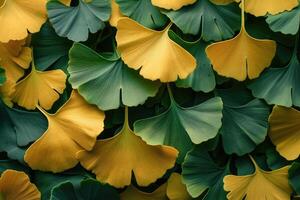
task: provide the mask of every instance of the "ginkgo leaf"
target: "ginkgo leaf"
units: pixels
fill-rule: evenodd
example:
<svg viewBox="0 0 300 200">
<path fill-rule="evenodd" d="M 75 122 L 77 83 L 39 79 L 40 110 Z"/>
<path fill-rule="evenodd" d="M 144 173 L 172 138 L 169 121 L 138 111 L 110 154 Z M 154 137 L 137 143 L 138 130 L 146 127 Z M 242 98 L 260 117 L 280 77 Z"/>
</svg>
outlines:
<svg viewBox="0 0 300 200">
<path fill-rule="evenodd" d="M 22 40 L 28 36 L 28 31 L 31 33 L 39 32 L 40 28 L 47 18 L 46 9 L 46 0 L 35 0 L 33 4 L 31 0 L 2 0 L 0 3 L 0 27 L 2 27 L 0 30 L 0 42 L 7 42 L 10 40 Z"/>
<path fill-rule="evenodd" d="M 265 102 L 257 99 L 252 100 L 246 104 L 240 105 L 231 105 L 224 99 L 222 99 L 224 103 L 222 126 L 220 133 L 222 136 L 222 138 L 224 149 L 227 154 L 231 154 L 235 153 L 238 155 L 243 155 L 250 152 L 254 150 L 256 146 L 264 141 L 267 135 L 268 127 L 268 119 L 270 111 L 269 107 L 267 106 Z"/>
<path fill-rule="evenodd" d="M 10 41 L 7 43 L 0 43 L 0 66 L 1 66 L 5 69 L 7 78 L 8 79 L 15 82 L 21 78 L 24 74 L 24 69 L 28 68 L 32 59 L 31 55 L 32 53 L 31 49 L 28 47 L 26 47 L 26 40 L 20 40 L 18 41 Z"/>
<path fill-rule="evenodd" d="M 59 37 L 49 22 L 46 22 L 42 27 L 40 32 L 32 36 L 32 41 L 34 60 L 37 70 L 39 70 L 43 71 L 49 68 L 49 67 L 62 60 L 64 61 L 64 65 L 66 66 L 68 61 L 68 53 L 73 43 L 73 42 L 65 38 Z M 64 66 L 60 66 L 59 65 L 60 69 L 64 69 Z"/>
<path fill-rule="evenodd" d="M 111 15 L 109 21 L 110 25 L 116 27 L 117 25 L 118 20 L 122 17 L 124 16 L 121 11 L 119 6 L 116 2 L 116 0 L 111 0 Z"/>
<path fill-rule="evenodd" d="M 163 144 L 172 146 L 178 149 L 180 153 L 178 162 L 181 163 L 185 155 L 192 147 L 192 143 L 199 144 L 213 138 L 216 136 L 221 126 L 223 104 L 221 98 L 218 97 L 212 98 L 198 105 L 187 108 L 181 107 L 175 100 L 169 87 L 168 88 L 171 103 L 169 108 L 164 112 L 156 116 L 139 120 L 134 123 L 134 130 L 136 134 L 142 137 L 147 143 L 152 145 Z"/>
<path fill-rule="evenodd" d="M 163 26 L 167 23 L 168 19 L 165 15 L 162 14 L 158 8 L 152 5 L 151 0 L 115 0 L 118 4 L 122 13 L 132 19 L 144 26 L 155 29 L 155 28 L 159 28 Z"/>
<path fill-rule="evenodd" d="M 72 0 L 59 0 L 60 2 L 66 5 L 70 5 Z"/>
<path fill-rule="evenodd" d="M 186 184 L 185 186 L 182 182 L 182 177 L 180 174 L 176 173 L 172 173 L 168 180 L 167 185 L 167 191 L 166 191 L 168 199 L 171 200 L 191 200 L 192 198 L 187 191 Z"/>
<path fill-rule="evenodd" d="M 36 186 L 30 182 L 30 180 L 28 176 L 23 172 L 12 170 L 8 170 L 4 171 L 1 175 L 0 180 L 0 199 L 7 200 L 40 200 L 41 195 Z"/>
<path fill-rule="evenodd" d="M 153 81 L 143 79 L 136 71 L 127 67 L 119 57 L 106 58 L 83 44 L 75 43 L 69 52 L 70 60 L 68 70 L 70 74 L 69 82 L 71 83 L 73 88 L 78 89 L 78 92 L 89 102 L 96 105 L 103 110 L 115 109 L 121 107 L 119 105 L 136 106 L 145 102 L 147 98 L 155 96 L 160 86 L 160 82 L 151 82 Z"/>
<path fill-rule="evenodd" d="M 135 187 L 131 185 L 123 192 L 120 194 L 121 200 L 155 200 L 169 200 L 166 195 L 167 184 L 165 183 L 157 189 L 151 193 L 142 192 Z"/>
<path fill-rule="evenodd" d="M 298 33 L 300 24 L 300 6 L 298 6 L 298 7 L 290 11 L 281 13 L 276 15 L 269 15 L 266 20 L 270 27 L 274 32 L 280 32 L 284 34 L 290 34 L 294 35 Z"/>
<path fill-rule="evenodd" d="M 227 195 L 228 200 L 235 200 L 239 199 L 252 200 L 259 200 L 262 198 L 266 199 L 283 200 L 290 200 L 290 196 L 292 192 L 292 190 L 288 182 L 288 172 L 290 165 L 276 170 L 270 171 L 265 171 L 260 168 L 251 156 L 252 161 L 255 166 L 255 171 L 253 174 L 242 176 L 230 175 L 224 176 L 224 189 L 229 192 Z"/>
<path fill-rule="evenodd" d="M 50 200 L 83 200 L 81 199 L 90 200 L 119 200 L 120 198 L 118 193 L 115 189 L 110 186 L 101 184 L 101 183 L 93 179 L 89 178 L 81 181 L 79 187 L 78 186 L 73 184 L 69 181 L 64 182 L 52 188 Z"/>
<path fill-rule="evenodd" d="M 137 70 L 141 67 L 140 73 L 143 77 L 152 80 L 156 80 L 158 79 L 163 82 L 168 82 L 175 81 L 178 76 L 182 79 L 186 78 L 196 67 L 196 60 L 192 55 L 169 38 L 168 33 L 170 26 L 169 24 L 163 31 L 157 31 L 149 29 L 128 18 L 124 18 L 119 20 L 117 27 L 117 33 L 116 38 L 118 45 L 118 49 L 124 62 L 131 68 Z"/>
<path fill-rule="evenodd" d="M 109 0 L 96 0 L 90 1 L 82 0 L 78 0 L 78 5 L 73 7 L 65 5 L 58 0 L 52 0 L 47 3 L 47 7 L 49 19 L 53 26 L 57 34 L 62 37 L 66 37 L 73 41 L 84 41 L 88 39 L 89 32 L 91 33 L 95 33 L 106 26 L 104 22 L 109 20 L 111 10 Z"/>
<path fill-rule="evenodd" d="M 202 38 L 206 41 L 214 40 L 215 41 L 231 38 L 240 27 L 240 15 L 238 6 L 234 4 L 223 6 L 216 5 L 208 0 L 198 0 L 194 5 L 188 6 L 181 9 L 177 11 L 163 11 L 170 19 L 176 25 L 185 33 L 196 35 L 200 32 Z"/>
<path fill-rule="evenodd" d="M 244 6 L 242 12 L 242 23 L 240 32 L 237 36 L 232 39 L 211 44 L 206 49 L 206 53 L 212 64 L 214 69 L 219 75 L 235 79 L 240 81 L 244 81 L 247 77 L 250 79 L 254 79 L 258 77 L 265 68 L 269 67 L 275 55 L 276 51 L 276 42 L 271 40 L 266 40 L 256 39 L 250 36 L 245 29 L 245 25 Z"/>
<path fill-rule="evenodd" d="M 236 0 L 209 0 L 212 2 L 218 5 L 225 5 L 233 2 Z"/>
<path fill-rule="evenodd" d="M 17 159 L 18 161 L 23 162 L 24 151 L 21 147 L 29 144 L 29 143 L 34 141 L 42 135 L 43 131 L 45 131 L 47 126 L 47 122 L 40 112 L 30 112 L 7 107 L 0 99 L 0 117 L 1 121 L 0 132 L 0 151 L 4 151 L 7 152 L 9 158 L 13 159 Z"/>
<path fill-rule="evenodd" d="M 267 14 L 269 14 L 274 15 L 284 11 L 288 11 L 291 10 L 298 5 L 298 0 L 245 0 L 245 11 L 254 15 L 258 17 L 259 16 L 263 16 Z M 236 2 L 240 2 L 244 0 L 235 0 Z"/>
<path fill-rule="evenodd" d="M 271 140 L 276 147 L 276 149 L 280 154 L 282 156 L 288 160 L 293 160 L 297 158 L 300 154 L 300 147 L 299 149 L 300 141 L 299 135 L 300 131 L 300 125 L 299 121 L 300 117 L 300 112 L 293 108 L 287 108 L 279 106 L 275 106 L 270 116 L 269 121 L 270 125 L 269 136 Z"/>
<path fill-rule="evenodd" d="M 120 132 L 111 138 L 97 141 L 95 147 L 90 151 L 81 150 L 77 153 L 77 157 L 83 167 L 93 172 L 98 180 L 102 182 L 107 183 L 118 188 L 121 188 L 131 184 L 132 173 L 134 174 L 137 184 L 141 186 L 147 186 L 163 176 L 166 171 L 174 166 L 178 153 L 178 152 L 175 148 L 161 145 L 152 146 L 147 144 L 130 129 L 128 121 L 128 109 L 126 106 L 125 111 L 125 119 L 123 127 Z"/>
<path fill-rule="evenodd" d="M 293 105 L 300 106 L 300 87 L 297 85 L 300 80 L 300 74 L 299 65 L 300 65 L 297 54 L 297 44 L 296 46 L 293 55 L 288 65 L 284 67 L 278 68 L 271 68 L 265 71 L 260 77 L 249 84 L 247 88 L 251 89 L 252 93 L 255 97 L 264 99 L 268 104 L 274 104 L 289 107 Z"/>
<path fill-rule="evenodd" d="M 205 50 L 205 49 L 208 44 L 199 38 L 197 41 L 191 42 L 186 41 L 181 38 L 172 31 L 170 31 L 169 36 L 170 34 L 170 37 L 184 48 L 190 52 L 197 60 L 197 66 L 195 70 L 186 78 L 177 80 L 176 85 L 176 86 L 185 88 L 190 87 L 195 91 L 199 91 L 208 92 L 212 91 L 215 88 L 216 84 L 215 76 L 210 62 L 206 55 Z"/>
<path fill-rule="evenodd" d="M 229 164 L 225 166 L 218 166 L 213 160 L 207 151 L 202 145 L 198 145 L 186 155 L 185 160 L 182 166 L 182 173 L 183 183 L 186 184 L 189 194 L 193 197 L 198 197 L 207 190 L 209 191 L 205 195 L 203 200 L 225 200 L 225 193 L 223 189 L 223 177 L 230 173 Z"/>
<path fill-rule="evenodd" d="M 92 150 L 92 149 L 96 142 L 97 136 L 101 133 L 103 129 L 104 113 L 93 106 L 86 103 L 82 97 L 75 91 L 73 91 L 69 100 L 54 114 L 46 113 L 42 108 L 38 107 L 39 110 L 47 117 L 48 123 L 48 128 L 41 137 L 30 146 L 25 153 L 24 160 L 32 169 L 44 171 L 60 172 L 73 167 L 78 163 L 75 153 L 81 149 Z"/>
<path fill-rule="evenodd" d="M 36 70 L 33 62 L 31 71 L 29 75 L 17 83 L 15 92 L 13 97 L 13 101 L 17 103 L 20 106 L 24 107 L 29 110 L 33 110 L 39 105 L 47 110 L 51 109 L 54 102 L 59 99 L 59 94 L 62 94 L 66 86 L 66 80 L 67 76 L 62 70 L 58 70 L 44 71 L 44 72 Z"/>
<path fill-rule="evenodd" d="M 177 10 L 183 7 L 184 6 L 193 4 L 198 0 L 151 0 L 151 1 L 153 5 L 161 8 L 168 9 Z"/>
</svg>

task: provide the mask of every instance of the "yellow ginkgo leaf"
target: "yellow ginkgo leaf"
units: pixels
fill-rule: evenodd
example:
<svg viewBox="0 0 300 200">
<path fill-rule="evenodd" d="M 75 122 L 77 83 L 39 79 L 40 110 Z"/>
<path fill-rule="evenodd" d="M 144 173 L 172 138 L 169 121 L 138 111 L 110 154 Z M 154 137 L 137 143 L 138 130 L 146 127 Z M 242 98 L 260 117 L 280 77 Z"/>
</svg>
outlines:
<svg viewBox="0 0 300 200">
<path fill-rule="evenodd" d="M 30 182 L 30 180 L 28 176 L 23 172 L 12 170 L 11 170 L 10 169 L 3 172 L 0 179 L 0 199 L 3 200 L 39 200 L 41 199 L 41 195 L 36 186 Z"/>
<path fill-rule="evenodd" d="M 188 194 L 186 186 L 182 183 L 182 177 L 180 174 L 176 173 L 172 173 L 169 179 L 168 178 L 167 187 L 167 195 L 169 199 L 170 200 L 190 200 L 193 198 Z"/>
<path fill-rule="evenodd" d="M 219 74 L 223 76 L 233 78 L 237 80 L 242 81 L 248 77 L 250 79 L 254 79 L 258 77 L 265 68 L 269 67 L 275 55 L 276 51 L 276 42 L 271 40 L 262 40 L 256 39 L 250 36 L 246 31 L 245 27 L 244 6 L 242 12 L 242 24 L 240 32 L 236 37 L 232 39 L 211 44 L 206 49 L 206 53 L 212 64 L 215 71 Z"/>
<path fill-rule="evenodd" d="M 59 0 L 60 2 L 68 6 L 69 6 L 72 0 Z"/>
<path fill-rule="evenodd" d="M 297 158 L 300 154 L 300 112 L 293 108 L 288 108 L 279 106 L 275 106 L 269 118 L 269 122 L 270 126 L 269 136 L 272 142 L 276 147 L 277 151 L 284 157 L 288 160 L 293 160 Z"/>
<path fill-rule="evenodd" d="M 112 138 L 97 141 L 96 145 L 92 151 L 86 151 L 84 150 L 77 153 L 77 157 L 83 167 L 93 172 L 99 181 L 104 182 L 119 188 L 130 185 L 133 171 L 138 185 L 143 186 L 147 186 L 155 181 L 162 176 L 166 171 L 174 166 L 178 153 L 178 152 L 175 148 L 166 146 L 158 145 L 154 146 L 146 144 L 145 142 L 130 129 L 128 122 L 128 110 L 126 106 L 125 113 L 125 121 L 122 130 Z"/>
<path fill-rule="evenodd" d="M 91 151 L 96 142 L 97 137 L 103 130 L 105 114 L 96 108 L 96 107 L 89 104 L 75 91 L 73 91 L 69 100 L 54 114 L 50 114 L 44 111 L 42 108 L 38 107 L 41 112 L 47 117 L 48 123 L 48 128 L 44 134 L 26 150 L 24 160 L 32 169 L 44 171 L 60 172 L 74 167 L 79 162 L 76 158 L 76 152 L 83 149 Z"/>
<path fill-rule="evenodd" d="M 15 83 L 12 81 L 8 79 L 1 87 L 0 85 L 0 97 L 5 104 L 10 107 L 14 107 L 13 106 L 12 100 L 13 94 L 15 91 Z"/>
<path fill-rule="evenodd" d="M 280 200 L 290 200 L 290 196 L 292 192 L 291 188 L 288 181 L 288 171 L 290 166 L 286 166 L 282 168 L 272 171 L 265 171 L 260 168 L 251 156 L 251 159 L 255 167 L 255 171 L 253 174 L 244 176 L 228 175 L 224 177 L 224 190 L 230 192 L 226 195 L 228 200 L 243 200 L 241 199 L 250 200 L 260 200 L 264 199 Z"/>
<path fill-rule="evenodd" d="M 21 78 L 24 74 L 24 69 L 28 68 L 32 59 L 32 55 L 31 57 L 32 52 L 30 48 L 25 46 L 26 44 L 26 40 L 21 40 L 17 41 L 10 41 L 7 43 L 0 43 L 0 66 L 4 68 L 6 72 L 7 79 L 8 79 L 15 82 Z"/>
<path fill-rule="evenodd" d="M 150 193 L 143 192 L 139 190 L 135 187 L 131 185 L 128 187 L 127 187 L 125 191 L 120 194 L 120 199 L 123 200 L 168 200 L 167 196 L 166 195 L 167 183 L 165 183 L 154 191 Z"/>
<path fill-rule="evenodd" d="M 128 18 L 123 18 L 118 21 L 116 38 L 118 45 L 118 49 L 124 62 L 131 68 L 137 70 L 141 67 L 140 73 L 143 77 L 151 80 L 155 80 L 159 79 L 163 82 L 168 82 L 175 81 L 178 77 L 182 79 L 186 78 L 196 67 L 196 59 L 188 52 L 169 38 L 168 34 L 171 24 L 161 31 L 157 31 L 147 28 Z"/>
<path fill-rule="evenodd" d="M 34 2 L 31 0 L 1 0 L 0 3 L 0 42 L 7 42 L 10 40 L 22 40 L 28 36 L 28 30 L 31 34 L 39 31 L 43 23 L 46 21 L 47 17 L 46 10 L 46 6 L 47 0 L 35 0 Z"/>
<path fill-rule="evenodd" d="M 245 3 L 245 11 L 252 14 L 256 16 L 263 16 L 267 14 L 271 14 L 274 15 L 284 11 L 288 11 L 293 9 L 294 8 L 298 5 L 298 0 L 246 0 Z M 237 2 L 241 2 L 241 0 L 234 0 Z"/>
<path fill-rule="evenodd" d="M 198 0 L 151 0 L 151 1 L 153 5 L 161 8 L 168 9 L 177 10 L 183 7 L 184 6 L 193 4 Z"/>
<path fill-rule="evenodd" d="M 234 2 L 234 0 L 209 0 L 215 4 L 220 5 L 224 5 Z"/>
<path fill-rule="evenodd" d="M 115 1 L 116 0 L 111 0 L 111 16 L 109 20 L 110 25 L 116 27 L 119 19 L 124 16 L 121 12 L 119 6 Z"/>
<path fill-rule="evenodd" d="M 44 71 L 44 72 L 36 70 L 33 63 L 31 72 L 28 76 L 19 82 L 18 82 L 16 86 L 16 90 L 13 97 L 13 101 L 17 103 L 20 106 L 24 107 L 29 110 L 33 110 L 39 105 L 47 110 L 51 109 L 51 108 L 55 101 L 59 99 L 59 94 L 62 94 L 66 86 L 66 80 L 67 76 L 62 70 L 58 70 Z"/>
</svg>

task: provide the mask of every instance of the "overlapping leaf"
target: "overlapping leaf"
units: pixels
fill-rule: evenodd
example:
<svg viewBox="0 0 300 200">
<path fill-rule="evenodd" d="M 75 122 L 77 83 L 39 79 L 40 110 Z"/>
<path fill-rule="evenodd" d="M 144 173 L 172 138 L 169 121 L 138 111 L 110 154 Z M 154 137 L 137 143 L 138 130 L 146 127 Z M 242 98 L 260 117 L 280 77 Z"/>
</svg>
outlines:
<svg viewBox="0 0 300 200">
<path fill-rule="evenodd" d="M 224 6 L 219 6 L 214 4 L 208 0 L 198 0 L 194 5 L 188 6 L 181 9 L 177 11 L 163 11 L 171 20 L 174 23 L 185 33 L 193 34 L 195 35 L 200 32 L 203 39 L 207 41 L 212 40 L 217 41 L 225 39 L 231 38 L 240 27 L 240 19 L 239 10 L 237 6 L 233 4 L 228 5 Z"/>
<path fill-rule="evenodd" d="M 53 26 L 57 34 L 62 37 L 66 37 L 73 41 L 84 41 L 88 39 L 89 33 L 94 33 L 101 29 L 105 27 L 104 21 L 108 21 L 111 12 L 109 0 L 94 0 L 92 1 L 78 0 L 78 6 L 68 6 L 62 3 L 58 0 L 52 0 L 47 3 L 47 7 L 49 19 Z"/>
<path fill-rule="evenodd" d="M 148 97 L 155 96 L 160 86 L 160 83 L 143 79 L 137 72 L 127 67 L 119 57 L 114 58 L 114 57 L 107 58 L 101 55 L 84 45 L 77 43 L 75 43 L 70 52 L 70 61 L 68 69 L 70 76 L 69 80 L 73 87 L 73 88 L 78 89 L 79 93 L 89 102 L 96 105 L 103 110 L 115 109 L 120 107 L 120 105 L 135 106 L 144 103 Z"/>
</svg>

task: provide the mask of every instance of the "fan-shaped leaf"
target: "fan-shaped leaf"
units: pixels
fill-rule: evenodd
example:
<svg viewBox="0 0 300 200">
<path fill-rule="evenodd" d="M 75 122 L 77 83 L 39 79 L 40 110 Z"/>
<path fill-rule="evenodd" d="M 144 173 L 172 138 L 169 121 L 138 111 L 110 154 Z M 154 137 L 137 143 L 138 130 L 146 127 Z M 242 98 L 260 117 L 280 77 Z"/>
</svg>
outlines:
<svg viewBox="0 0 300 200">
<path fill-rule="evenodd" d="M 148 97 L 155 96 L 160 86 L 160 82 L 154 82 L 144 79 L 135 71 L 129 68 L 122 62 L 120 58 L 106 58 L 97 53 L 93 50 L 81 44 L 77 43 L 76 42 L 70 51 L 70 60 L 68 70 L 70 74 L 70 78 L 69 80 L 73 87 L 73 88 L 78 89 L 79 93 L 89 102 L 95 104 L 103 110 L 116 109 L 122 104 L 129 106 L 135 106 L 144 103 Z"/>
<path fill-rule="evenodd" d="M 69 100 L 54 114 L 46 113 L 42 108 L 38 107 L 48 119 L 48 128 L 41 137 L 30 146 L 26 151 L 24 159 L 32 169 L 36 169 L 44 171 L 60 172 L 73 167 L 78 163 L 78 161 L 75 156 L 76 152 L 83 149 L 91 150 L 95 144 L 97 137 L 103 129 L 104 113 L 92 106 L 86 103 L 82 97 L 75 91 L 73 91 Z"/>
<path fill-rule="evenodd" d="M 300 24 L 300 6 L 298 6 L 298 7 L 290 11 L 281 13 L 276 15 L 269 15 L 266 21 L 269 25 L 272 30 L 276 32 L 280 32 L 284 34 L 290 34 L 294 35 L 298 33 Z"/>
<path fill-rule="evenodd" d="M 35 0 L 34 3 L 30 0 L 2 0 L 0 3 L 0 27 L 2 27 L 0 30 L 0 42 L 7 42 L 10 40 L 22 40 L 28 36 L 28 31 L 32 33 L 38 32 L 43 23 L 46 21 L 46 0 Z"/>
<path fill-rule="evenodd" d="M 10 200 L 39 200 L 41 195 L 35 185 L 31 183 L 29 177 L 23 172 L 21 172 L 13 170 L 7 170 L 2 173 L 2 174 L 0 178 L 0 197 L 1 199 Z"/>
<path fill-rule="evenodd" d="M 121 194 L 121 200 L 154 200 L 152 199 L 159 200 L 168 200 L 167 196 L 166 195 L 167 184 L 164 184 L 151 193 L 148 193 L 140 191 L 138 189 L 131 185 L 123 192 Z"/>
<path fill-rule="evenodd" d="M 231 38 L 240 27 L 240 18 L 238 6 L 232 4 L 224 6 L 215 5 L 209 0 L 198 0 L 194 5 L 188 6 L 181 9 L 177 11 L 163 11 L 171 20 L 174 23 L 185 33 L 193 34 L 195 35 L 200 32 L 203 39 L 207 41 L 212 40 L 217 41 L 219 40 Z"/>
<path fill-rule="evenodd" d="M 116 27 L 117 25 L 118 20 L 122 17 L 124 16 L 120 9 L 119 4 L 115 2 L 117 1 L 115 0 L 111 0 L 111 15 L 109 21 L 110 25 Z M 125 2 L 129 2 L 127 1 L 129 0 L 125 1 Z"/>
<path fill-rule="evenodd" d="M 228 200 L 233 200 L 246 198 L 244 199 L 249 200 L 259 200 L 262 196 L 266 199 L 283 200 L 290 200 L 290 196 L 292 192 L 292 190 L 288 182 L 288 172 L 290 165 L 273 171 L 265 171 L 260 168 L 259 167 L 252 158 L 251 158 L 255 167 L 255 171 L 253 174 L 242 176 L 230 175 L 224 176 L 224 189 L 229 192 L 227 195 Z"/>
<path fill-rule="evenodd" d="M 96 174 L 97 179 L 102 182 L 108 183 L 119 188 L 130 185 L 133 172 L 138 185 L 146 186 L 154 182 L 163 175 L 166 171 L 174 166 L 178 153 L 176 149 L 171 147 L 158 145 L 154 146 L 148 145 L 130 129 L 128 122 L 128 111 L 125 107 L 125 121 L 122 130 L 110 139 L 99 140 L 91 151 L 80 151 L 77 153 L 77 157 L 82 166 Z"/>
<path fill-rule="evenodd" d="M 129 18 L 120 19 L 117 26 L 118 31 L 117 32 L 116 38 L 121 56 L 125 63 L 131 68 L 137 70 L 141 67 L 140 74 L 146 78 L 152 80 L 156 80 L 158 79 L 163 82 L 168 82 L 175 81 L 178 76 L 182 79 L 186 78 L 196 67 L 196 61 L 194 57 L 180 46 L 169 38 L 168 33 L 170 25 L 161 31 L 152 30 L 142 26 Z"/>
<path fill-rule="evenodd" d="M 198 0 L 151 0 L 152 4 L 155 6 L 160 7 L 166 9 L 170 9 L 177 10 L 183 7 L 184 6 L 192 4 L 193 4 Z"/>
<path fill-rule="evenodd" d="M 51 109 L 51 108 L 55 101 L 59 99 L 59 94 L 62 94 L 66 86 L 66 77 L 65 73 L 61 70 L 54 70 L 41 72 L 36 70 L 33 63 L 30 74 L 25 78 L 18 82 L 16 86 L 16 90 L 13 96 L 13 101 L 17 103 L 20 106 L 24 107 L 29 110 L 33 110 L 39 105 L 40 105 L 47 110 Z"/>
<path fill-rule="evenodd" d="M 225 200 L 225 193 L 223 189 L 223 177 L 230 173 L 229 164 L 224 167 L 219 167 L 212 159 L 206 150 L 201 145 L 197 145 L 193 150 L 188 153 L 182 166 L 182 173 L 183 181 L 186 185 L 189 193 L 192 197 L 198 197 L 207 190 L 209 190 L 204 197 L 204 200 Z"/>
<path fill-rule="evenodd" d="M 167 21 L 167 17 L 164 15 L 160 13 L 159 9 L 151 4 L 151 0 L 115 0 L 118 4 L 122 13 L 127 16 L 141 24 L 149 28 L 157 28 L 161 27 L 165 25 Z"/>
<path fill-rule="evenodd" d="M 217 135 L 218 131 L 221 126 L 222 111 L 223 105 L 220 97 L 210 99 L 203 103 L 189 108 L 184 108 L 177 104 L 169 92 L 171 99 L 170 107 L 164 112 L 159 115 L 152 117 L 136 121 L 134 124 L 134 131 L 148 143 L 153 145 L 162 144 L 173 146 L 179 150 L 179 162 L 182 162 L 185 155 L 192 147 L 192 143 L 198 144 L 213 138 Z"/>
<path fill-rule="evenodd" d="M 52 0 L 47 3 L 47 7 L 49 19 L 53 26 L 57 34 L 62 37 L 66 37 L 73 41 L 84 41 L 88 39 L 89 32 L 95 33 L 99 30 L 104 28 L 105 25 L 104 22 L 109 20 L 111 10 L 109 0 L 94 0 L 92 1 L 78 0 L 79 2 L 77 6 L 67 6 L 62 3 L 58 0 Z"/>
</svg>

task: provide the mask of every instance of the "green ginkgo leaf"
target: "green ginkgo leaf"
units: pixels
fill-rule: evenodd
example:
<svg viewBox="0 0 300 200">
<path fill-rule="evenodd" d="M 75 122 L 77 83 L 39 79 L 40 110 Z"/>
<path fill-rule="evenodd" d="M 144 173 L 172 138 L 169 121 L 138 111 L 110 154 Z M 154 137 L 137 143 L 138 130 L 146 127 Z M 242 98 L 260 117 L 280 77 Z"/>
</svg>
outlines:
<svg viewBox="0 0 300 200">
<path fill-rule="evenodd" d="M 15 109 L 7 107 L 0 99 L 0 117 L 1 121 L 0 132 L 0 151 L 6 151 L 9 158 L 20 160 L 18 161 L 23 162 L 24 149 L 22 147 L 34 141 L 41 136 L 42 133 L 46 130 L 47 126 L 47 122 L 40 112 L 29 112 Z"/>
<path fill-rule="evenodd" d="M 265 153 L 266 155 L 266 161 L 270 169 L 274 170 L 278 169 L 287 165 L 288 165 L 292 164 L 290 163 L 276 151 L 276 148 L 272 146 L 272 147 L 267 148 Z"/>
<path fill-rule="evenodd" d="M 23 171 L 27 174 L 31 173 L 30 172 L 30 168 L 27 167 L 14 160 L 0 160 L 0 174 L 4 171 L 8 169 L 11 169 L 19 171 Z"/>
<path fill-rule="evenodd" d="M 185 33 L 196 35 L 200 32 L 202 37 L 205 41 L 211 41 L 209 40 L 219 41 L 219 40 L 231 38 L 240 27 L 240 10 L 236 4 L 222 5 L 217 5 L 213 3 L 209 0 L 198 0 L 195 4 L 183 7 L 182 9 L 175 11 L 163 11 L 171 20 L 175 24 Z"/>
<path fill-rule="evenodd" d="M 186 184 L 189 194 L 193 197 L 198 197 L 207 190 L 208 190 L 203 199 L 204 200 L 224 200 L 226 199 L 225 195 L 225 191 L 223 189 L 223 177 L 230 173 L 229 167 L 229 163 L 225 166 L 218 166 L 213 160 L 207 151 L 201 145 L 197 145 L 194 149 L 187 154 L 184 161 L 182 165 L 182 173 L 183 183 Z"/>
<path fill-rule="evenodd" d="M 128 68 L 119 57 L 115 58 L 114 57 L 108 58 L 104 57 L 88 47 L 76 42 L 70 51 L 70 60 L 68 70 L 70 74 L 69 82 L 71 83 L 73 88 L 78 89 L 79 93 L 89 102 L 96 105 L 102 110 L 117 109 L 120 105 L 135 106 L 144 103 L 148 97 L 155 96 L 160 86 L 160 82 L 154 82 L 144 79 L 134 70 Z"/>
<path fill-rule="evenodd" d="M 290 168 L 288 174 L 289 172 L 289 182 L 290 184 L 293 188 L 295 192 L 299 195 L 300 195 L 300 163 L 298 162 L 294 162 Z"/>
<path fill-rule="evenodd" d="M 289 107 L 293 105 L 300 106 L 300 88 L 299 84 L 300 78 L 300 65 L 299 61 L 297 57 L 297 44 L 293 55 L 288 65 L 284 67 L 278 68 L 271 68 L 266 70 L 260 77 L 249 84 L 248 86 L 252 91 L 252 92 L 255 97 L 264 99 L 268 104 L 274 104 Z"/>
<path fill-rule="evenodd" d="M 115 0 L 116 2 L 119 6 L 122 13 L 123 14 L 127 16 L 145 26 L 153 29 L 161 27 L 165 25 L 168 20 L 168 19 L 165 15 L 161 14 L 158 8 L 152 5 L 151 0 Z"/>
<path fill-rule="evenodd" d="M 0 67 L 0 86 L 4 84 L 3 83 L 6 81 L 5 70 L 4 69 Z"/>
<path fill-rule="evenodd" d="M 225 152 L 229 154 L 235 153 L 239 155 L 243 155 L 250 152 L 254 150 L 256 146 L 264 141 L 266 137 L 268 128 L 268 120 L 270 109 L 264 101 L 256 99 L 250 101 L 246 103 L 240 104 L 232 104 L 233 101 L 227 97 L 222 98 L 224 104 L 222 126 L 220 133 L 222 135 L 222 139 Z M 226 92 L 230 94 L 230 89 Z"/>
<path fill-rule="evenodd" d="M 266 20 L 270 27 L 274 32 L 280 32 L 284 34 L 290 34 L 294 35 L 298 33 L 300 24 L 300 6 L 297 7 L 290 11 L 283 12 L 279 14 L 275 15 L 269 15 Z"/>
<path fill-rule="evenodd" d="M 213 138 L 216 136 L 221 126 L 221 122 L 223 105 L 220 97 L 212 98 L 198 105 L 187 108 L 181 107 L 175 100 L 172 94 L 170 87 L 168 86 L 169 95 L 171 100 L 170 107 L 164 112 L 156 116 L 139 120 L 134 123 L 134 129 L 135 133 L 143 138 L 148 144 L 155 145 L 162 144 L 172 146 L 179 150 L 178 162 L 181 163 L 185 155 L 192 147 L 192 143 L 199 144 Z"/>
<path fill-rule="evenodd" d="M 120 199 L 118 192 L 115 189 L 108 185 L 104 185 L 94 179 L 86 179 L 82 181 L 81 182 L 79 188 L 73 185 L 71 182 L 67 181 L 60 184 L 56 186 L 52 189 L 50 200 L 83 200 L 81 199 L 88 200 L 116 200 Z"/>
<path fill-rule="evenodd" d="M 50 23 L 45 23 L 42 27 L 40 31 L 32 36 L 32 43 L 36 68 L 41 71 L 44 71 L 57 62 L 59 62 L 60 63 L 60 67 L 61 69 L 65 66 L 67 65 L 68 57 L 68 53 L 70 48 L 72 44 L 72 42 L 65 38 L 59 37 L 56 33 L 52 26 L 51 27 Z M 61 61 L 63 62 L 63 66 L 61 66 Z"/>
<path fill-rule="evenodd" d="M 95 33 L 99 30 L 105 27 L 104 21 L 108 21 L 111 12 L 110 3 L 108 0 L 94 0 L 90 1 L 84 0 L 78 0 L 78 5 L 74 6 L 68 6 L 62 3 L 58 0 L 50 0 L 47 4 L 48 15 L 49 19 L 53 26 L 57 34 L 62 37 L 66 37 L 73 41 L 84 41 L 88 39 L 89 32 L 91 33 Z"/>
<path fill-rule="evenodd" d="M 184 40 L 177 35 L 172 31 L 170 31 L 169 34 L 172 39 L 173 40 L 187 50 L 196 58 L 197 62 L 197 66 L 195 70 L 185 79 L 178 79 L 176 83 L 176 86 L 180 87 L 185 88 L 191 87 L 194 91 L 198 91 L 209 92 L 213 90 L 215 88 L 216 84 L 215 76 L 209 59 L 207 57 L 205 52 L 205 48 L 209 44 L 200 39 L 194 42 L 189 42 Z"/>
<path fill-rule="evenodd" d="M 42 200 L 49 200 L 50 198 L 52 189 L 57 186 L 64 182 L 68 181 L 74 185 L 79 186 L 81 181 L 85 179 L 90 177 L 90 175 L 80 167 L 75 167 L 74 169 L 68 170 L 64 172 L 55 174 L 53 173 L 44 172 L 38 171 L 34 171 L 35 183 L 42 195 Z"/>
</svg>

